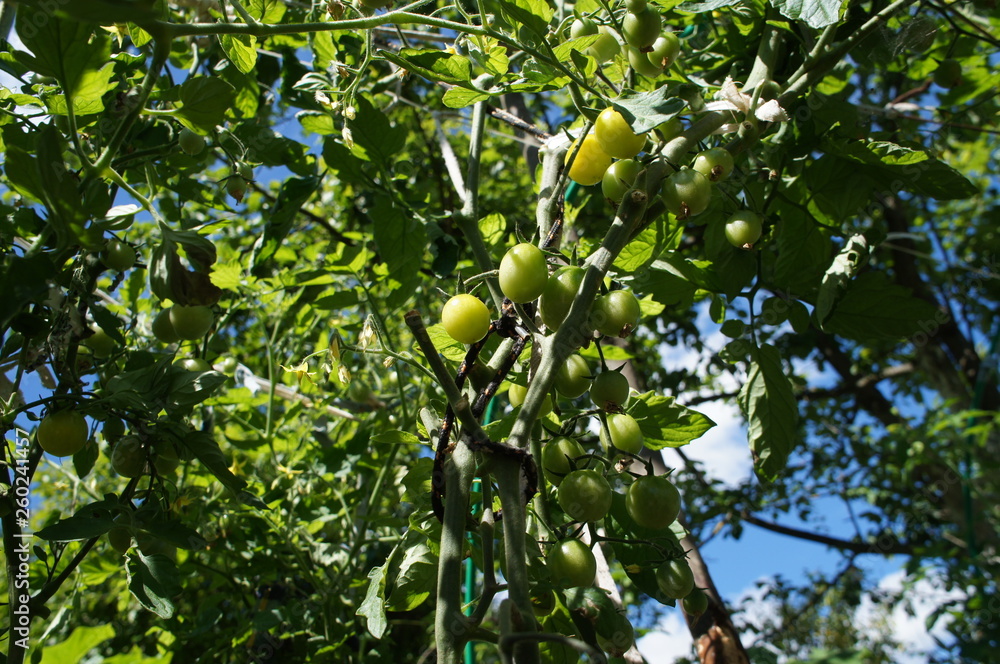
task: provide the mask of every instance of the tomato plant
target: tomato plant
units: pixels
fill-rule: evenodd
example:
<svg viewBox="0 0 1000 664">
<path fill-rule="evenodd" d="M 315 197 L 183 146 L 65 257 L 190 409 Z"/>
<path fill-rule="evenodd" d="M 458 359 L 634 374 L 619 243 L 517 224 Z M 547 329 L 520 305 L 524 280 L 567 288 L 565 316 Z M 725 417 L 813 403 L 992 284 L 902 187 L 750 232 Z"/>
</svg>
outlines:
<svg viewBox="0 0 1000 664">
<path fill-rule="evenodd" d="M 702 174 L 711 182 L 717 182 L 727 179 L 734 169 L 734 160 L 732 154 L 726 149 L 719 147 L 715 147 L 700 153 L 695 157 L 692 168 Z"/>
<path fill-rule="evenodd" d="M 116 473 L 127 478 L 135 478 L 145 473 L 147 466 L 147 455 L 145 447 L 139 437 L 135 435 L 128 435 L 119 440 L 113 447 L 111 451 L 111 464 Z"/>
<path fill-rule="evenodd" d="M 683 220 L 701 213 L 707 208 L 711 200 L 712 190 L 711 184 L 707 178 L 696 170 L 685 168 L 669 176 L 664 183 L 661 192 L 661 196 L 668 210 L 678 218 Z"/>
<path fill-rule="evenodd" d="M 108 542 L 113 549 L 120 554 L 124 555 L 132 545 L 132 535 L 131 531 L 127 526 L 117 525 L 111 528 L 107 534 Z"/>
<path fill-rule="evenodd" d="M 105 265 L 114 270 L 119 272 L 123 272 L 133 267 L 136 261 L 137 256 L 135 251 L 129 244 L 116 240 L 111 240 L 106 244 L 101 256 L 101 260 Z"/>
<path fill-rule="evenodd" d="M 704 614 L 708 607 L 709 602 L 707 594 L 702 589 L 695 587 L 681 601 L 681 605 L 685 613 L 696 618 Z"/>
<path fill-rule="evenodd" d="M 102 329 L 96 326 L 91 327 L 92 334 L 84 339 L 83 343 L 88 347 L 96 358 L 101 359 L 109 357 L 117 348 L 117 343 Z"/>
<path fill-rule="evenodd" d="M 571 399 L 579 397 L 589 390 L 591 385 L 591 370 L 586 360 L 578 354 L 571 354 L 559 368 L 554 381 L 554 386 L 558 393 Z"/>
<path fill-rule="evenodd" d="M 80 413 L 74 410 L 58 410 L 49 413 L 40 421 L 36 431 L 36 439 L 39 445 L 46 453 L 59 457 L 72 456 L 81 450 L 87 442 L 89 430 L 85 417 Z"/>
<path fill-rule="evenodd" d="M 598 34 L 598 26 L 592 19 L 586 18 L 577 18 L 572 22 L 570 30 L 570 36 L 573 38 L 577 38 L 589 35 Z"/>
<path fill-rule="evenodd" d="M 664 595 L 673 599 L 682 599 L 692 592 L 694 585 L 694 579 L 692 571 L 686 560 L 678 558 L 668 561 L 657 568 L 655 574 L 658 587 Z"/>
<path fill-rule="evenodd" d="M 212 370 L 212 366 L 207 361 L 202 358 L 183 358 L 176 362 L 177 366 L 187 371 L 194 372 L 203 372 Z"/>
<path fill-rule="evenodd" d="M 594 522 L 604 518 L 610 510 L 612 499 L 612 492 L 608 481 L 597 471 L 588 469 L 574 470 L 564 477 L 558 489 L 558 503 L 570 518 L 577 521 Z"/>
<path fill-rule="evenodd" d="M 565 266 L 556 270 L 548 280 L 539 301 L 539 314 L 545 326 L 551 330 L 557 330 L 568 313 L 577 294 L 585 273 L 583 269 L 575 266 Z"/>
<path fill-rule="evenodd" d="M 151 324 L 151 331 L 156 338 L 163 343 L 170 344 L 179 341 L 180 337 L 174 328 L 171 318 L 171 309 L 166 309 L 159 312 L 154 318 Z"/>
<path fill-rule="evenodd" d="M 679 491 L 667 477 L 648 475 L 639 478 L 629 486 L 626 496 L 626 506 L 629 514 L 637 524 L 645 528 L 660 529 L 665 528 L 675 521 L 680 511 L 681 501 Z"/>
<path fill-rule="evenodd" d="M 750 210 L 742 210 L 733 214 L 726 223 L 725 230 L 725 235 L 728 242 L 737 248 L 752 249 L 754 245 L 761 236 L 762 232 L 762 222 L 760 216 Z"/>
<path fill-rule="evenodd" d="M 550 548 L 546 556 L 546 567 L 554 584 L 559 587 L 564 588 L 586 587 L 593 584 L 597 570 L 596 559 L 590 548 L 583 541 L 576 539 L 570 539 L 555 543 Z"/>
<path fill-rule="evenodd" d="M 661 70 L 669 68 L 676 60 L 680 53 L 681 46 L 680 41 L 676 34 L 671 31 L 666 31 L 655 40 L 646 56 L 650 63 Z"/>
<path fill-rule="evenodd" d="M 642 164 L 632 159 L 623 159 L 612 164 L 605 173 L 602 179 L 602 192 L 605 197 L 616 205 L 620 203 L 626 194 L 632 187 L 638 175 L 642 169 Z"/>
<path fill-rule="evenodd" d="M 591 46 L 587 48 L 586 53 L 597 60 L 598 63 L 605 63 L 616 57 L 621 52 L 621 45 L 613 32 L 606 26 L 601 25 L 598 29 L 599 38 Z"/>
<path fill-rule="evenodd" d="M 662 22 L 661 16 L 657 10 L 648 6 L 635 13 L 629 11 L 624 15 L 622 27 L 623 36 L 628 45 L 638 49 L 646 49 L 653 45 L 660 33 Z"/>
<path fill-rule="evenodd" d="M 952 58 L 948 58 L 939 62 L 938 67 L 934 70 L 933 77 L 934 83 L 942 87 L 949 89 L 956 87 L 962 83 L 962 67 L 958 60 Z"/>
<path fill-rule="evenodd" d="M 620 451 L 630 454 L 637 455 L 641 451 L 643 444 L 643 436 L 637 421 L 630 415 L 622 413 L 608 413 L 607 418 L 607 427 L 610 437 L 610 441 L 602 428 L 601 439 L 607 449 L 609 442 Z"/>
<path fill-rule="evenodd" d="M 511 406 L 518 407 L 523 404 L 528 388 L 517 383 L 513 383 L 509 385 L 508 394 L 508 398 Z M 539 416 L 543 417 L 551 412 L 553 407 L 551 395 L 546 394 Z"/>
<path fill-rule="evenodd" d="M 506 297 L 516 303 L 525 303 L 533 301 L 542 294 L 549 276 L 545 256 L 539 248 L 527 243 L 519 243 L 508 250 L 501 261 L 499 268 L 499 281 L 501 289 Z"/>
<path fill-rule="evenodd" d="M 178 135 L 178 143 L 182 151 L 191 156 L 195 156 L 204 151 L 206 144 L 205 137 L 186 127 L 181 129 Z"/>
</svg>

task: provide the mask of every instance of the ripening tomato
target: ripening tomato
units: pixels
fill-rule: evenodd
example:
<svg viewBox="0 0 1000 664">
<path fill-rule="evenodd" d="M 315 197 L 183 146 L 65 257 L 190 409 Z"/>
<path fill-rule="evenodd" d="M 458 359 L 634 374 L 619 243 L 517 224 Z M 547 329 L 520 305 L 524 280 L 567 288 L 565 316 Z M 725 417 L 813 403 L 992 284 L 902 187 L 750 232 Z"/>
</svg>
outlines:
<svg viewBox="0 0 1000 664">
<path fill-rule="evenodd" d="M 481 340 L 488 333 L 491 321 L 488 308 L 482 301 L 470 294 L 459 294 L 449 299 L 442 311 L 442 323 L 447 334 L 457 341 L 464 344 L 472 344 Z"/>
<path fill-rule="evenodd" d="M 594 132 L 590 132 L 581 140 L 577 139 L 567 153 L 567 163 L 572 156 L 578 143 L 580 146 L 570 166 L 568 174 L 569 178 L 581 185 L 588 186 L 600 183 L 605 172 L 612 162 L 612 157 L 603 150 Z"/>
</svg>

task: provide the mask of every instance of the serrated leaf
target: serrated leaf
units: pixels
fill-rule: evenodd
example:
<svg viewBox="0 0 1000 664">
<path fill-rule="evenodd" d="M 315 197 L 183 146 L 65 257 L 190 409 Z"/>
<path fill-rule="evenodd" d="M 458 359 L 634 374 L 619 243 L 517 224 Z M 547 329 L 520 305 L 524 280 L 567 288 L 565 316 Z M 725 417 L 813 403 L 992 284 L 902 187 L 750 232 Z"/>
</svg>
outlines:
<svg viewBox="0 0 1000 664">
<path fill-rule="evenodd" d="M 381 443 L 399 445 L 407 445 L 420 444 L 420 439 L 411 432 L 394 430 L 395 431 L 386 431 L 372 436 L 371 443 Z"/>
<path fill-rule="evenodd" d="M 222 34 L 219 39 L 224 51 L 229 59 L 241 73 L 247 74 L 253 71 L 257 61 L 256 37 L 252 35 L 240 35 Z"/>
<path fill-rule="evenodd" d="M 631 127 L 634 133 L 639 134 L 647 132 L 673 118 L 685 109 L 687 103 L 682 99 L 670 96 L 670 89 L 665 85 L 657 89 L 649 92 L 627 94 L 612 101 L 612 106 L 624 117 Z"/>
<path fill-rule="evenodd" d="M 798 411 L 791 382 L 784 372 L 779 351 L 773 346 L 765 345 L 756 350 L 745 382 L 738 396 L 739 405 L 748 422 L 748 440 L 753 457 L 755 474 L 762 480 L 774 481 L 784 469 L 788 458 L 798 439 L 797 430 Z"/>
<path fill-rule="evenodd" d="M 126 556 L 126 570 L 129 590 L 142 606 L 162 618 L 167 619 L 173 616 L 175 608 L 172 598 L 180 592 L 180 587 L 176 565 L 168 557 L 161 555 L 146 556 L 137 548 L 133 548 Z"/>
<path fill-rule="evenodd" d="M 785 16 L 794 20 L 802 20 L 815 29 L 823 28 L 840 20 L 840 16 L 847 5 L 847 0 L 773 0 L 772 4 Z"/>
<path fill-rule="evenodd" d="M 407 215 L 387 198 L 379 198 L 377 203 L 371 214 L 374 224 L 373 234 L 381 258 L 389 268 L 389 275 L 402 286 L 409 287 L 416 279 L 427 246 L 426 231 L 422 223 L 412 215 Z"/>
<path fill-rule="evenodd" d="M 424 540 L 406 546 L 390 595 L 386 601 L 386 605 L 391 611 L 411 611 L 428 599 L 435 588 L 437 579 L 437 560 Z"/>
<path fill-rule="evenodd" d="M 447 90 L 442 98 L 443 103 L 450 108 L 463 108 L 478 102 L 488 100 L 492 95 L 489 93 L 478 90 L 454 87 Z"/>
<path fill-rule="evenodd" d="M 846 290 L 849 283 L 867 263 L 869 252 L 866 238 L 862 235 L 855 235 L 848 239 L 844 247 L 834 259 L 823 278 L 816 304 L 815 315 L 820 327 L 823 327 L 838 301 Z"/>
<path fill-rule="evenodd" d="M 201 76 L 187 79 L 180 87 L 179 96 L 182 107 L 172 112 L 175 116 L 190 128 L 210 131 L 224 122 L 227 111 L 233 106 L 236 98 L 235 88 L 227 82 L 217 77 Z"/>
<path fill-rule="evenodd" d="M 351 151 L 356 157 L 379 164 L 387 168 L 395 162 L 398 152 L 403 148 L 405 141 L 405 132 L 402 127 L 392 125 L 385 113 L 374 107 L 365 97 L 357 97 L 355 101 L 357 109 L 355 118 L 349 125 L 353 134 L 354 142 Z"/>
<path fill-rule="evenodd" d="M 644 445 L 651 450 L 658 450 L 668 447 L 681 447 L 700 437 L 716 424 L 705 415 L 676 403 L 673 397 L 659 395 L 654 392 L 648 392 L 638 396 L 630 407 L 629 412 L 638 422 L 643 434 Z"/>
<path fill-rule="evenodd" d="M 372 569 L 368 572 L 369 585 L 364 599 L 357 611 L 356 614 L 365 618 L 368 630 L 376 638 L 380 638 L 384 635 L 388 624 L 385 609 L 385 601 L 382 596 L 385 586 L 385 574 L 388 563 Z"/>
<path fill-rule="evenodd" d="M 504 12 L 518 25 L 526 28 L 540 39 L 544 39 L 548 31 L 548 25 L 553 16 L 554 10 L 545 0 L 498 0 L 498 3 Z"/>
<path fill-rule="evenodd" d="M 946 312 L 913 295 L 907 288 L 891 283 L 886 275 L 880 272 L 867 272 L 860 275 L 846 290 L 826 319 L 823 328 L 828 332 L 862 342 L 897 341 L 921 334 L 934 335 L 949 318 Z"/>
<path fill-rule="evenodd" d="M 245 274 L 242 265 L 237 261 L 223 264 L 215 264 L 210 275 L 211 282 L 220 289 L 237 291 L 244 284 L 251 286 L 255 280 L 253 277 Z"/>
<path fill-rule="evenodd" d="M 377 51 L 380 56 L 402 68 L 410 72 L 421 76 L 429 80 L 447 83 L 454 85 L 469 85 L 471 80 L 471 62 L 467 57 L 441 50 L 404 48 L 397 53 L 385 50 Z"/>
</svg>

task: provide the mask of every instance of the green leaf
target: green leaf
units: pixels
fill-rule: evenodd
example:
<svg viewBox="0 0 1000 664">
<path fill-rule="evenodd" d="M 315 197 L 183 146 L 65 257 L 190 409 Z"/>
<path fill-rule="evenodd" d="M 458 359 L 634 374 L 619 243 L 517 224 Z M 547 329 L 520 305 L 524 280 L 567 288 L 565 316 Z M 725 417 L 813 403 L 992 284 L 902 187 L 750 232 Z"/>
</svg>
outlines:
<svg viewBox="0 0 1000 664">
<path fill-rule="evenodd" d="M 436 586 L 437 578 L 437 559 L 431 552 L 425 540 L 409 544 L 406 548 L 390 594 L 386 601 L 387 608 L 394 611 L 409 611 L 415 609 L 430 597 Z M 409 536 L 410 530 L 404 542 L 413 538 Z"/>
<path fill-rule="evenodd" d="M 774 481 L 784 469 L 788 458 L 798 439 L 797 424 L 798 412 L 791 382 L 784 372 L 779 351 L 773 346 L 765 345 L 756 350 L 745 382 L 738 396 L 738 401 L 748 423 L 748 439 L 753 456 L 755 473 L 763 481 Z"/>
<path fill-rule="evenodd" d="M 126 556 L 127 583 L 130 591 L 143 607 L 162 618 L 167 619 L 173 616 L 175 608 L 172 598 L 181 592 L 177 567 L 171 559 L 163 555 L 146 556 L 135 546 Z"/>
<path fill-rule="evenodd" d="M 25 308 L 27 304 L 48 291 L 48 285 L 56 274 L 56 267 L 46 254 L 38 254 L 26 258 L 7 253 L 0 261 L 0 290 L 4 295 L 0 300 L 0 329 L 6 330 L 11 320 Z"/>
<path fill-rule="evenodd" d="M 204 432 L 196 432 L 191 434 L 185 439 L 184 443 L 215 477 L 227 488 L 234 492 L 243 503 L 259 509 L 268 509 L 265 503 L 245 490 L 247 486 L 246 481 L 234 475 L 229 468 L 230 464 L 212 435 Z"/>
<path fill-rule="evenodd" d="M 419 438 L 411 432 L 394 430 L 395 431 L 384 431 L 371 437 L 371 443 L 381 443 L 397 445 L 409 445 L 420 444 Z"/>
<path fill-rule="evenodd" d="M 42 10 L 37 8 L 44 8 L 50 12 L 54 6 L 56 14 L 63 15 L 78 21 L 83 21 L 103 25 L 109 25 L 131 21 L 147 21 L 156 18 L 154 8 L 155 0 L 61 0 L 57 2 L 50 2 L 46 0 L 20 0 L 21 7 L 30 8 L 33 12 Z M 24 37 L 19 26 L 18 32 Z M 26 10 L 20 9 L 19 14 Z"/>
<path fill-rule="evenodd" d="M 785 16 L 794 20 L 802 20 L 814 29 L 822 28 L 837 22 L 848 5 L 847 0 L 772 0 L 772 4 Z"/>
<path fill-rule="evenodd" d="M 774 266 L 774 280 L 776 285 L 798 297 L 811 297 L 818 287 L 826 265 L 830 259 L 831 243 L 828 235 L 824 228 L 813 218 L 794 206 L 777 206 L 775 217 L 778 219 L 776 241 L 778 256 Z"/>
<path fill-rule="evenodd" d="M 546 0 L 499 0 L 500 7 L 517 25 L 522 26 L 531 32 L 540 39 L 544 40 L 548 32 L 548 25 L 553 16 L 554 10 Z"/>
<path fill-rule="evenodd" d="M 369 583 L 365 598 L 355 614 L 365 618 L 368 631 L 379 640 L 384 634 L 388 625 L 385 609 L 385 602 L 383 595 L 386 581 L 385 576 L 386 569 L 388 562 L 369 571 L 368 575 Z"/>
<path fill-rule="evenodd" d="M 405 142 L 405 131 L 403 127 L 396 127 L 391 125 L 387 115 L 375 107 L 365 97 L 357 97 L 355 102 L 357 107 L 355 119 L 349 123 L 353 135 L 354 145 L 350 150 L 355 156 L 388 168 L 395 162 L 398 153 L 403 149 Z"/>
<path fill-rule="evenodd" d="M 402 286 L 408 286 L 416 280 L 419 269 L 422 264 L 427 242 L 425 229 L 419 220 L 398 208 L 387 198 L 379 198 L 371 215 L 374 225 L 373 235 L 381 258 L 389 268 L 389 275 Z"/>
<path fill-rule="evenodd" d="M 235 102 L 236 92 L 232 85 L 216 77 L 201 76 L 187 79 L 180 87 L 178 94 L 182 107 L 172 112 L 176 117 L 190 128 L 210 131 L 224 122 L 227 112 Z"/>
<path fill-rule="evenodd" d="M 89 73 L 94 73 L 106 66 L 110 57 L 111 39 L 103 30 L 95 32 L 93 24 L 61 18 L 30 6 L 21 5 L 16 18 L 17 30 L 25 46 L 31 50 L 33 57 L 19 52 L 18 57 L 28 61 L 38 73 L 58 78 L 66 95 L 75 96 Z"/>
<path fill-rule="evenodd" d="M 224 34 L 219 37 L 221 45 L 227 56 L 240 72 L 247 74 L 253 71 L 257 61 L 257 41 L 254 35 L 236 35 Z"/>
<path fill-rule="evenodd" d="M 492 213 L 479 219 L 479 229 L 484 241 L 488 247 L 493 247 L 503 241 L 506 235 L 507 221 L 503 214 L 497 213 Z"/>
<path fill-rule="evenodd" d="M 265 217 L 266 223 L 261 241 L 255 248 L 253 262 L 255 274 L 259 272 L 278 250 L 288 234 L 294 227 L 302 206 L 314 195 L 320 184 L 320 178 L 311 176 L 302 178 L 298 177 L 286 179 L 282 184 L 273 205 Z"/>
<path fill-rule="evenodd" d="M 489 93 L 477 90 L 454 87 L 446 91 L 442 99 L 444 104 L 450 108 L 463 108 L 472 104 L 489 99 L 492 95 Z"/>
<path fill-rule="evenodd" d="M 803 184 L 813 196 L 808 205 L 822 216 L 837 220 L 849 218 L 865 208 L 870 203 L 873 183 L 870 177 L 853 162 L 825 154 L 806 168 L 803 174 Z"/>
<path fill-rule="evenodd" d="M 421 49 L 405 48 L 396 53 L 385 50 L 379 50 L 378 55 L 395 64 L 405 70 L 423 77 L 429 80 L 471 87 L 471 62 L 467 57 L 435 49 Z"/>
<path fill-rule="evenodd" d="M 823 327 L 851 281 L 868 262 L 869 250 L 866 238 L 860 234 L 850 237 L 825 273 L 816 303 L 815 314 L 818 324 Z"/>
<path fill-rule="evenodd" d="M 683 225 L 675 223 L 669 223 L 669 215 L 662 215 L 644 229 L 624 247 L 614 262 L 614 267 L 618 272 L 631 273 L 647 268 L 666 249 L 676 249 L 683 234 Z"/>
<path fill-rule="evenodd" d="M 37 651 L 42 655 L 38 664 L 61 664 L 74 661 L 78 662 L 86 660 L 88 653 L 97 646 L 115 636 L 115 628 L 109 624 L 91 627 L 79 626 L 75 628 L 65 640 L 53 645 L 47 645 Z"/>
<path fill-rule="evenodd" d="M 828 332 L 862 342 L 896 341 L 920 335 L 933 336 L 949 318 L 947 313 L 924 300 L 913 296 L 907 288 L 892 283 L 883 272 L 867 272 L 860 275 L 846 290 L 826 319 L 823 328 Z"/>
<path fill-rule="evenodd" d="M 654 392 L 648 392 L 637 396 L 628 411 L 638 422 L 642 431 L 644 445 L 651 450 L 658 450 L 668 447 L 681 447 L 700 437 L 716 424 L 705 415 L 676 403 L 675 399 L 670 396 L 659 395 Z"/>
<path fill-rule="evenodd" d="M 670 96 L 670 89 L 665 85 L 657 89 L 649 92 L 627 94 L 613 101 L 612 106 L 628 121 L 634 133 L 641 134 L 651 130 L 678 115 L 688 104 L 682 99 Z"/>
</svg>

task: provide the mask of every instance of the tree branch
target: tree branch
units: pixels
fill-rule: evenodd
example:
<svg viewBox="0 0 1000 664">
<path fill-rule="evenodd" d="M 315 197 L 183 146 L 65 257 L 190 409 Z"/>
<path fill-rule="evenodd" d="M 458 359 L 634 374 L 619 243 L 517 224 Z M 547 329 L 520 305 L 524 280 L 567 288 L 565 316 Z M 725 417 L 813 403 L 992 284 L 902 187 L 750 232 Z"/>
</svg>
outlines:
<svg viewBox="0 0 1000 664">
<path fill-rule="evenodd" d="M 880 542 L 866 542 L 855 540 L 847 540 L 782 525 L 759 518 L 748 512 L 740 512 L 740 518 L 744 521 L 770 531 L 804 540 L 827 545 L 833 548 L 859 554 L 902 555 L 910 555 L 914 553 L 910 545 L 896 541 L 890 544 L 884 544 Z"/>
</svg>

